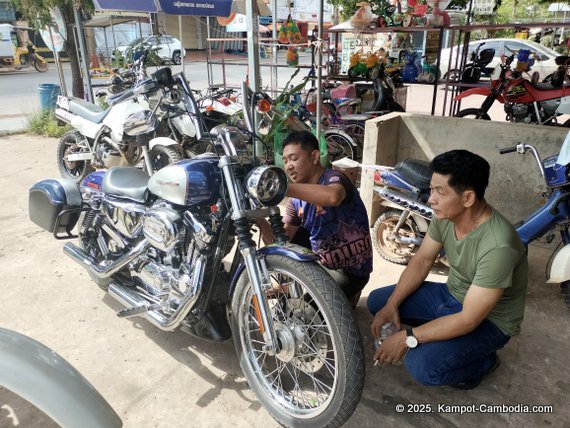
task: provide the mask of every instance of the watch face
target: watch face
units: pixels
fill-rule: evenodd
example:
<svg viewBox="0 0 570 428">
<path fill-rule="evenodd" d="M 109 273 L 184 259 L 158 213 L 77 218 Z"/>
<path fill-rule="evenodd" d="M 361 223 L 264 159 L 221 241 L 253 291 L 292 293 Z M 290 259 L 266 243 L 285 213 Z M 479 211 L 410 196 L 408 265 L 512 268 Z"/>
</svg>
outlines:
<svg viewBox="0 0 570 428">
<path fill-rule="evenodd" d="M 413 336 L 407 336 L 406 339 L 406 345 L 410 348 L 415 348 L 418 344 L 418 343 L 417 339 Z"/>
</svg>

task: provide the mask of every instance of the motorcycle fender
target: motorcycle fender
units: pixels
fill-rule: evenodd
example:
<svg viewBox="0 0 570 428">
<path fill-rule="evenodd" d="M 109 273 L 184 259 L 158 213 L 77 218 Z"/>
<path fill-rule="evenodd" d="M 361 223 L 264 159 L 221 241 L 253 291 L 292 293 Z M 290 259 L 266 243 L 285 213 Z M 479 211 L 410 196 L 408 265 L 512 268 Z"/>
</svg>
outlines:
<svg viewBox="0 0 570 428">
<path fill-rule="evenodd" d="M 423 217 L 417 214 L 411 212 L 411 216 L 422 233 L 426 233 L 428 229 L 429 225 L 428 221 Z M 386 207 L 393 208 L 398 210 L 403 211 L 402 207 L 390 201 L 382 200 L 381 205 Z"/>
<path fill-rule="evenodd" d="M 285 256 L 297 261 L 304 262 L 316 262 L 320 259 L 317 254 L 302 246 L 289 243 L 284 244 L 286 245 L 269 245 L 258 249 L 257 253 L 263 256 L 273 254 Z M 230 298 L 238 280 L 245 268 L 245 264 L 242 263 L 237 269 L 232 279 L 229 289 L 229 294 Z"/>
<path fill-rule="evenodd" d="M 28 337 L 10 330 L 0 328 L 0 386 L 4 387 L 31 403 L 51 418 L 60 426 L 69 427 L 73 426 L 90 427 L 122 427 L 122 421 L 105 399 L 101 395 L 79 372 L 64 359 L 52 350 L 38 342 Z"/>
<path fill-rule="evenodd" d="M 347 139 L 353 147 L 356 147 L 357 145 L 353 138 L 351 137 L 345 132 L 337 128 L 333 128 L 335 129 L 329 129 L 324 131 L 325 139 L 327 135 L 334 134 L 341 135 Z"/>
<path fill-rule="evenodd" d="M 558 107 L 557 108 L 556 113 L 561 114 L 570 114 L 570 96 L 565 96 L 560 99 L 560 103 Z"/>
<path fill-rule="evenodd" d="M 151 139 L 149 143 L 149 148 L 150 150 L 157 145 L 165 146 L 169 146 L 178 145 L 178 142 L 170 138 L 166 137 L 158 137 Z"/>
<path fill-rule="evenodd" d="M 123 102 L 114 105 L 111 110 L 106 116 L 103 121 L 103 124 L 111 130 L 111 138 L 115 141 L 122 141 L 123 137 L 123 125 L 129 115 L 148 109 L 143 107 L 142 102 L 137 102 L 134 100 Z"/>
<path fill-rule="evenodd" d="M 475 88 L 472 88 L 465 91 L 457 95 L 453 100 L 458 101 L 468 97 L 474 95 L 488 96 L 490 93 L 490 88 L 484 87 L 479 87 Z"/>
<path fill-rule="evenodd" d="M 570 280 L 570 243 L 564 246 L 561 250 L 557 252 L 551 264 L 549 276 L 547 283 L 561 283 Z"/>
</svg>

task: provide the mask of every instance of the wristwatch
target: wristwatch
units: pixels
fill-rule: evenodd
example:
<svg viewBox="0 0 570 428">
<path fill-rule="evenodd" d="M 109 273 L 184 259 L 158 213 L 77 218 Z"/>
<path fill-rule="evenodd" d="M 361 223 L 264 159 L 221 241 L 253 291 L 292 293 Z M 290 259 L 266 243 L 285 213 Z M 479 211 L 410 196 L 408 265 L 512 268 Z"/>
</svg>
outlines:
<svg viewBox="0 0 570 428">
<path fill-rule="evenodd" d="M 408 348 L 416 348 L 418 344 L 418 342 L 417 338 L 413 335 L 412 328 L 413 327 L 407 326 L 406 327 L 406 341 L 405 341 Z"/>
</svg>

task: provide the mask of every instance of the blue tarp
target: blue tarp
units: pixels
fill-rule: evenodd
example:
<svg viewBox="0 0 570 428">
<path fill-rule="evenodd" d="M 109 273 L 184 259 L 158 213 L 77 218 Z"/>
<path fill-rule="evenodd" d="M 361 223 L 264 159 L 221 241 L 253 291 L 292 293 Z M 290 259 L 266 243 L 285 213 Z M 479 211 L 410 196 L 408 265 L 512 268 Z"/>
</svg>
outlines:
<svg viewBox="0 0 570 428">
<path fill-rule="evenodd" d="M 95 10 L 115 10 L 119 11 L 142 12 L 150 12 L 157 13 L 157 7 L 154 0 L 94 0 Z"/>
<path fill-rule="evenodd" d="M 183 1 L 177 0 L 159 0 L 160 6 L 163 11 L 168 14 L 181 15 L 210 16 L 220 16 L 225 17 L 231 15 L 232 0 L 187 0 Z"/>
</svg>

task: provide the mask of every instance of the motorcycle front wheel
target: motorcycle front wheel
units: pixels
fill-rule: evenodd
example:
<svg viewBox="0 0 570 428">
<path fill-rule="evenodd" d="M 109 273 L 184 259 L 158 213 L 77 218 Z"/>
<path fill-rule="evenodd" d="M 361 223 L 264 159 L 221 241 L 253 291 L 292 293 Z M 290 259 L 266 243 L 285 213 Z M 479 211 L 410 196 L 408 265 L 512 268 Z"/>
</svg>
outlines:
<svg viewBox="0 0 570 428">
<path fill-rule="evenodd" d="M 82 134 L 75 130 L 71 130 L 64 134 L 58 143 L 57 154 L 57 163 L 61 176 L 64 178 L 72 179 L 79 182 L 93 170 L 90 160 L 68 161 L 67 157 L 72 154 L 89 153 L 89 149 L 84 146 L 88 143 L 84 142 L 85 138 Z"/>
<path fill-rule="evenodd" d="M 39 72 L 43 72 L 41 73 L 48 71 L 49 66 L 48 62 L 44 60 L 42 61 L 38 59 L 35 59 L 34 62 L 34 68 Z"/>
<path fill-rule="evenodd" d="M 491 120 L 490 116 L 488 114 L 477 108 L 469 108 L 460 111 L 453 117 L 459 117 L 473 119 L 487 120 Z"/>
<path fill-rule="evenodd" d="M 265 259 L 273 290 L 267 292 L 268 305 L 281 348 L 277 355 L 273 355 L 265 349 L 262 324 L 259 320 L 259 307 L 247 274 L 243 274 L 238 280 L 232 300 L 232 313 L 231 317 L 234 342 L 241 367 L 250 387 L 271 416 L 284 426 L 340 426 L 351 416 L 359 402 L 363 389 L 364 373 L 362 340 L 356 320 L 344 295 L 323 268 L 316 264 L 299 262 L 280 255 L 268 255 Z"/>
</svg>

